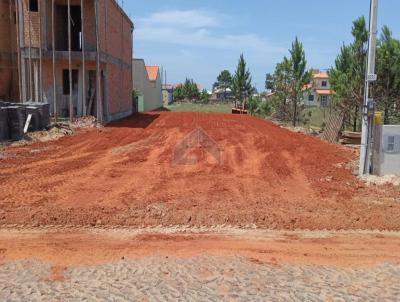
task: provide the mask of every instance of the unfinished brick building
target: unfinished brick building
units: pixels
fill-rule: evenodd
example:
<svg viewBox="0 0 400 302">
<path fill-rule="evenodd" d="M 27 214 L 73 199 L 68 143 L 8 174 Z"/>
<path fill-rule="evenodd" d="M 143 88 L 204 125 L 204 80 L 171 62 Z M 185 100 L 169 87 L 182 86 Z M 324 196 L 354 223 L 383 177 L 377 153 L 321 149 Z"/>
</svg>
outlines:
<svg viewBox="0 0 400 302">
<path fill-rule="evenodd" d="M 51 107 L 51 112 L 56 116 L 72 117 L 93 114 L 103 123 L 132 114 L 132 34 L 134 26 L 129 18 L 115 0 L 0 0 L 0 100 L 26 102 L 48 102 Z"/>
</svg>

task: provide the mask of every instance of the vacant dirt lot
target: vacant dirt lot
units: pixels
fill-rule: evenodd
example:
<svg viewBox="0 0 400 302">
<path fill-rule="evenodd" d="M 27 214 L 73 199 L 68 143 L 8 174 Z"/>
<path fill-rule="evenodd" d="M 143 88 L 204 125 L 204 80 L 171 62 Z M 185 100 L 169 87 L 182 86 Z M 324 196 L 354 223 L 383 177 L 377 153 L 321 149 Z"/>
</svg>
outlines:
<svg viewBox="0 0 400 302">
<path fill-rule="evenodd" d="M 101 129 L 86 129 L 71 137 L 65 137 L 55 142 L 39 143 L 23 147 L 7 148 L 0 153 L 0 224 L 49 225 L 127 225 L 131 226 L 152 225 L 229 225 L 248 226 L 255 225 L 262 228 L 289 229 L 377 229 L 400 230 L 400 190 L 394 187 L 367 187 L 352 175 L 352 171 L 346 168 L 355 157 L 352 151 L 322 142 L 317 139 L 294 133 L 253 117 L 216 114 L 190 113 L 153 113 L 134 116 Z"/>
</svg>

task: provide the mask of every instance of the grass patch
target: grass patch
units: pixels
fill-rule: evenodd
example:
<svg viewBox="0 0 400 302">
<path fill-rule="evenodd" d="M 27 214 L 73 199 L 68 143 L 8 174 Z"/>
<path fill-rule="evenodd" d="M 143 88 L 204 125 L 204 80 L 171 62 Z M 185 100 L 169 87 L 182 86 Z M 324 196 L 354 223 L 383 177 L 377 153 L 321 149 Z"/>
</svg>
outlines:
<svg viewBox="0 0 400 302">
<path fill-rule="evenodd" d="M 305 108 L 300 114 L 300 125 L 302 126 L 306 126 L 318 128 L 324 128 L 326 124 L 326 122 L 329 118 L 332 111 L 328 108 L 310 107 L 309 108 Z"/>
<path fill-rule="evenodd" d="M 231 113 L 232 108 L 232 104 L 230 103 L 221 103 L 205 104 L 183 103 L 174 103 L 174 104 L 166 106 L 165 108 L 170 111 L 175 112 L 195 112 L 216 113 Z"/>
</svg>

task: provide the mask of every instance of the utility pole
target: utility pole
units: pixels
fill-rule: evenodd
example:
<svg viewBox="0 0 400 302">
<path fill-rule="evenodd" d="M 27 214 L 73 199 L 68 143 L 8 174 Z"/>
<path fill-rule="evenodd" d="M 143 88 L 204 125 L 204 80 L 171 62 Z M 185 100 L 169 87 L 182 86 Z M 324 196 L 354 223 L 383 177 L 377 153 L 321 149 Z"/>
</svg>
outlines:
<svg viewBox="0 0 400 302">
<path fill-rule="evenodd" d="M 374 101 L 369 98 L 369 83 L 378 80 L 375 71 L 376 48 L 377 28 L 378 0 L 371 0 L 370 12 L 369 31 L 368 56 L 365 81 L 364 102 L 362 109 L 362 132 L 360 154 L 359 174 L 362 175 L 369 174 L 370 170 L 370 148 L 373 116 L 375 109 Z"/>
</svg>

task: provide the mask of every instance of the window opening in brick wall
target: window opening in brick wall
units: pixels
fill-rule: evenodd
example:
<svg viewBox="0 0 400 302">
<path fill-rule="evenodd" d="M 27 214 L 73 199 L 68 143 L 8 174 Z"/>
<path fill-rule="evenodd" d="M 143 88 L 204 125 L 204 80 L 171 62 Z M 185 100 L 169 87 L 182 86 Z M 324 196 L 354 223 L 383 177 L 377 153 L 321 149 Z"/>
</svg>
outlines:
<svg viewBox="0 0 400 302">
<path fill-rule="evenodd" d="M 34 12 L 38 12 L 38 0 L 29 0 L 29 11 Z"/>
<path fill-rule="evenodd" d="M 68 69 L 64 69 L 63 72 L 63 95 L 69 95 L 70 91 L 69 78 L 69 71 Z M 72 70 L 72 90 L 73 92 L 78 90 L 78 70 Z"/>
<path fill-rule="evenodd" d="M 56 9 L 56 27 L 55 29 L 57 34 L 56 37 L 56 50 L 61 51 L 68 51 L 68 6 L 64 5 L 58 5 Z M 71 51 L 81 51 L 82 41 L 81 42 L 82 36 L 81 11 L 81 7 L 72 5 L 70 7 L 71 13 L 71 17 L 70 21 L 71 27 Z"/>
</svg>

